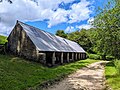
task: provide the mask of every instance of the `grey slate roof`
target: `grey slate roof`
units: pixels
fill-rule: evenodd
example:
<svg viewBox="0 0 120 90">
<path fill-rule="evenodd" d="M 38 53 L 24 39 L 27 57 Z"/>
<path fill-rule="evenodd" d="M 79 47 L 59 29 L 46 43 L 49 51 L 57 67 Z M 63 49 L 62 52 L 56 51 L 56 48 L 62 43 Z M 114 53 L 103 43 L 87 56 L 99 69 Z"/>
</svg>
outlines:
<svg viewBox="0 0 120 90">
<path fill-rule="evenodd" d="M 36 46 L 37 50 L 42 51 L 48 51 L 63 52 L 81 52 L 85 53 L 84 49 L 78 44 L 77 43 L 66 39 L 55 35 L 44 31 L 29 25 L 23 23 L 18 21 L 18 23 L 22 26 L 24 30 L 27 34 L 34 44 Z"/>
</svg>

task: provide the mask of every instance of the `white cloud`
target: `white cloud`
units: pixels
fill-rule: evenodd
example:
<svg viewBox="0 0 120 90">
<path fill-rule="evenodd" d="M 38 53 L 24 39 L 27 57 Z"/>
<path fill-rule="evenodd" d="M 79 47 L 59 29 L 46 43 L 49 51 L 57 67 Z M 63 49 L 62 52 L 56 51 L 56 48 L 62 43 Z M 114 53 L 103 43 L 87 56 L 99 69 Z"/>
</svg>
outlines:
<svg viewBox="0 0 120 90">
<path fill-rule="evenodd" d="M 48 26 L 49 28 L 54 25 L 56 25 L 62 22 L 67 22 L 68 20 L 66 17 L 68 13 L 66 10 L 62 9 L 57 9 L 57 11 L 53 13 L 50 17 L 48 22 Z"/>
<path fill-rule="evenodd" d="M 94 27 L 90 24 L 94 21 L 94 18 L 92 17 L 88 19 L 87 24 L 83 24 L 79 26 L 76 26 L 76 28 L 81 29 L 89 29 Z"/>
<path fill-rule="evenodd" d="M 75 31 L 75 28 L 72 26 L 68 26 L 65 30 L 66 33 L 69 33 Z"/>
<path fill-rule="evenodd" d="M 69 3 L 73 1 L 76 1 L 74 0 L 35 0 L 37 1 L 39 6 L 42 6 L 42 9 L 48 9 L 49 8 L 53 10 L 57 9 L 59 4 L 63 2 L 65 3 Z"/>
<path fill-rule="evenodd" d="M 0 4 L 0 9 L 1 7 L 0 14 L 1 19 L 0 23 L 0 27 L 1 25 L 2 27 L 0 31 L 0 34 L 4 34 L 6 35 L 7 33 L 7 36 L 10 32 L 16 21 L 17 20 L 25 21 L 26 20 L 33 20 L 38 19 L 38 14 L 39 16 L 38 12 L 36 12 L 37 7 L 35 3 L 29 0 L 30 1 L 22 0 L 20 1 L 16 0 L 16 1 L 14 0 L 13 3 L 14 4 L 9 4 L 8 2 L 4 1 L 1 3 Z"/>
<path fill-rule="evenodd" d="M 5 25 L 1 23 L 0 26 L 2 29 L 0 29 L 0 35 L 5 35 L 5 36 L 9 34 L 12 28 L 12 27 Z"/>
<path fill-rule="evenodd" d="M 89 16 L 92 12 L 89 8 L 88 6 L 92 4 L 91 3 L 85 0 L 80 0 L 82 1 L 76 4 L 73 4 L 71 7 L 70 13 L 69 16 L 70 14 L 70 19 L 72 19 L 68 22 L 70 23 L 79 22 L 85 20 L 86 20 L 91 16 Z"/>
<path fill-rule="evenodd" d="M 76 0 L 35 0 L 37 3 L 34 2 L 34 0 L 13 0 L 13 3 L 11 4 L 7 3 L 9 2 L 4 1 L 1 3 L 0 4 L 0 18 L 1 16 L 0 26 L 2 26 L 2 28 L 0 30 L 0 34 L 9 34 L 14 25 L 16 21 L 16 20 L 25 21 L 44 21 L 42 20 L 47 19 L 48 27 L 49 28 L 53 26 L 64 22 L 69 23 L 73 23 L 82 21 L 88 19 L 92 11 L 89 9 L 88 5 L 92 4 L 91 3 L 85 0 L 81 0 L 81 2 L 71 5 L 71 9 L 67 10 L 59 8 L 59 4 L 63 2 L 66 3 L 70 3 Z M 69 20 L 68 18 L 69 16 Z"/>
<path fill-rule="evenodd" d="M 76 26 L 76 28 L 83 29 L 88 29 L 92 28 L 92 26 L 87 24 L 82 24 L 84 25 Z"/>
</svg>

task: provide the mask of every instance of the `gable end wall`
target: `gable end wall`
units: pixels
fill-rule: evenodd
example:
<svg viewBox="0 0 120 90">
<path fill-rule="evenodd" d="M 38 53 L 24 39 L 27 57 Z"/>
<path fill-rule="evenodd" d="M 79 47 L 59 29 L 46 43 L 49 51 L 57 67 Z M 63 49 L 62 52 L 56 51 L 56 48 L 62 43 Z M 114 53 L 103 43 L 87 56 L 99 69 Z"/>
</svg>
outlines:
<svg viewBox="0 0 120 90">
<path fill-rule="evenodd" d="M 8 38 L 8 42 L 7 47 L 10 52 L 16 55 L 24 57 L 28 59 L 31 59 L 36 60 L 37 58 L 37 54 L 36 47 L 35 46 L 26 33 L 23 29 L 19 24 L 16 24 L 15 28 L 13 30 Z"/>
</svg>

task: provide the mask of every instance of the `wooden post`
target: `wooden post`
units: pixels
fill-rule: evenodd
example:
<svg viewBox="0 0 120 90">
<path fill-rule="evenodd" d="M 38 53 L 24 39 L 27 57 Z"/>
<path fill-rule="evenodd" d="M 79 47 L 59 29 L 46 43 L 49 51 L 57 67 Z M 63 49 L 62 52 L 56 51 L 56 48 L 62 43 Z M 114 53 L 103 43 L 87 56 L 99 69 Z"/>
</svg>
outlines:
<svg viewBox="0 0 120 90">
<path fill-rule="evenodd" d="M 83 60 L 84 58 L 84 52 L 83 54 Z"/>
<path fill-rule="evenodd" d="M 52 59 L 52 65 L 54 65 L 56 60 L 55 53 L 56 52 L 53 52 Z"/>
<path fill-rule="evenodd" d="M 43 59 L 43 63 L 46 64 L 46 53 L 44 53 Z"/>
<path fill-rule="evenodd" d="M 76 61 L 77 59 L 77 53 L 74 55 L 76 55 L 75 58 Z"/>
<path fill-rule="evenodd" d="M 80 53 L 78 53 L 78 57 L 80 61 Z"/>
<path fill-rule="evenodd" d="M 85 60 L 87 57 L 86 52 L 85 54 Z"/>
<path fill-rule="evenodd" d="M 85 59 L 85 52 L 83 55 L 83 59 Z"/>
<path fill-rule="evenodd" d="M 38 62 L 39 60 L 39 51 L 37 49 L 36 54 L 36 58 Z"/>
<path fill-rule="evenodd" d="M 76 53 L 74 53 L 74 62 L 76 59 Z"/>
<path fill-rule="evenodd" d="M 74 61 L 74 53 L 72 51 L 72 61 Z"/>
<path fill-rule="evenodd" d="M 81 52 L 81 59 L 83 59 L 83 54 Z"/>
<path fill-rule="evenodd" d="M 79 55 L 80 57 L 80 61 L 81 59 L 81 53 Z"/>
<path fill-rule="evenodd" d="M 67 53 L 67 62 L 69 62 L 69 53 Z"/>
<path fill-rule="evenodd" d="M 79 60 L 79 53 L 77 53 L 77 60 Z"/>
<path fill-rule="evenodd" d="M 61 54 L 61 65 L 63 62 L 63 51 Z"/>
</svg>

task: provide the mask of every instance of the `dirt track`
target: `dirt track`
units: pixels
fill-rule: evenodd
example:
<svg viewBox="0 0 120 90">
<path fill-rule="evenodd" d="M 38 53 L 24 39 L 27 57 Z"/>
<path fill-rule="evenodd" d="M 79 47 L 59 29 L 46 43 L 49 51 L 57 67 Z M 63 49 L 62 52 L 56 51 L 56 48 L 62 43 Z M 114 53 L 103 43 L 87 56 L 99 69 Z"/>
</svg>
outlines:
<svg viewBox="0 0 120 90">
<path fill-rule="evenodd" d="M 61 81 L 57 84 L 54 85 L 47 88 L 42 89 L 45 90 L 104 90 L 105 88 L 105 84 L 104 69 L 104 65 L 108 62 L 104 61 L 99 61 L 101 62 L 98 62 L 91 64 L 88 66 L 79 70 L 72 74 L 68 76 L 68 77 Z"/>
</svg>

